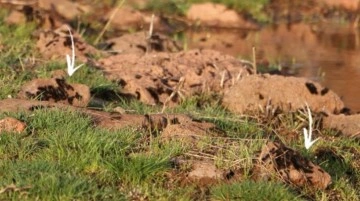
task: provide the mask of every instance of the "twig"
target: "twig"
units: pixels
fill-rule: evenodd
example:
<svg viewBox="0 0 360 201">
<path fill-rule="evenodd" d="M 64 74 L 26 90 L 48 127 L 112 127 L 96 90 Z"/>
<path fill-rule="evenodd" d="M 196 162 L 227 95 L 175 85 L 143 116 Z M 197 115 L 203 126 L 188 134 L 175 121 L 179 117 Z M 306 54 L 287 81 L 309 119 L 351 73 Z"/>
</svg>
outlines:
<svg viewBox="0 0 360 201">
<path fill-rule="evenodd" d="M 95 40 L 94 43 L 95 45 L 98 44 L 98 43 L 103 36 L 105 32 L 108 28 L 113 20 L 113 19 L 115 16 L 115 15 L 122 6 L 124 4 L 125 0 L 122 0 L 115 9 L 109 18 L 109 19 L 104 27 L 98 36 Z"/>
<path fill-rule="evenodd" d="M 175 88 L 171 94 L 165 101 L 163 105 L 163 107 L 161 112 L 162 114 L 165 110 L 168 103 L 169 102 L 170 102 L 173 97 L 177 94 L 182 98 L 183 96 L 181 92 L 181 89 L 183 86 L 185 79 L 184 77 L 181 77 L 179 80 L 178 84 L 175 87 Z"/>
<path fill-rule="evenodd" d="M 152 13 L 151 20 L 149 28 L 148 36 L 146 38 L 147 45 L 146 49 L 146 53 L 150 52 L 151 50 L 151 41 L 153 33 L 153 29 L 154 19 L 155 15 L 153 14 Z"/>
<path fill-rule="evenodd" d="M 236 78 L 237 81 L 240 80 L 242 72 L 243 72 L 243 69 L 241 69 Z"/>
<path fill-rule="evenodd" d="M 222 73 L 221 78 L 220 87 L 223 88 L 224 87 L 225 75 L 226 71 L 225 69 Z"/>
<path fill-rule="evenodd" d="M 146 39 L 150 39 L 152 37 L 153 33 L 153 29 L 154 19 L 155 15 L 153 14 L 152 13 L 151 20 L 151 21 L 148 34 L 148 38 Z"/>
<path fill-rule="evenodd" d="M 254 47 L 252 47 L 253 58 L 253 62 L 254 74 L 256 75 L 257 74 L 257 70 L 256 57 L 256 48 Z"/>
</svg>

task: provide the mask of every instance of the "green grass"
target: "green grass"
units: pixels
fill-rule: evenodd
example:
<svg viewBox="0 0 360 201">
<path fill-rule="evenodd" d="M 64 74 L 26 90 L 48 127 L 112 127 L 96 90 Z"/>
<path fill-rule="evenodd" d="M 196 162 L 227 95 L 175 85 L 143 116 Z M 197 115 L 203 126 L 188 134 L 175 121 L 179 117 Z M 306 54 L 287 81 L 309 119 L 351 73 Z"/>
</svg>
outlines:
<svg viewBox="0 0 360 201">
<path fill-rule="evenodd" d="M 17 26 L 9 26 L 5 25 L 3 21 L 0 21 L 0 43 L 3 47 L 0 51 L 0 85 L 2 88 L 0 91 L 0 98 L 4 98 L 10 95 L 13 96 L 17 93 L 17 91 L 24 82 L 30 79 L 33 73 L 26 67 L 31 67 L 33 63 L 32 59 L 36 57 L 35 44 L 31 38 L 31 34 L 35 29 L 35 24 L 31 23 L 21 25 Z M 5 10 L 0 9 L 0 18 L 4 18 L 7 13 Z"/>
<path fill-rule="evenodd" d="M 302 139 L 302 128 L 305 124 L 300 113 L 284 114 L 265 117 L 258 114 L 241 116 L 233 114 L 219 106 L 220 98 L 209 94 L 186 99 L 178 107 L 166 108 L 165 113 L 176 113 L 189 115 L 195 119 L 215 124 L 222 133 L 218 136 L 213 135 L 198 137 L 196 141 L 190 143 L 175 139 L 165 140 L 161 138 L 161 133 L 154 135 L 145 130 L 129 128 L 112 131 L 96 127 L 89 116 L 69 110 L 53 109 L 44 109 L 26 113 L 1 113 L 0 119 L 9 115 L 27 123 L 27 128 L 23 133 L 0 132 L 0 200 L 217 200 L 310 200 L 330 200 L 334 193 L 340 196 L 340 200 L 359 200 L 360 172 L 359 168 L 360 154 L 359 141 L 351 138 L 339 137 L 335 132 L 318 128 L 323 139 L 317 142 L 309 151 L 305 150 Z M 299 151 L 331 174 L 333 182 L 327 190 L 294 189 L 290 186 L 272 181 L 255 182 L 251 180 L 251 172 L 256 156 L 267 139 L 281 139 L 287 145 Z M 10 96 L 15 97 L 23 83 L 34 78 L 50 78 L 52 70 L 65 69 L 65 61 L 37 61 L 33 65 L 31 58 L 40 58 L 34 45 L 36 40 L 30 37 L 36 26 L 30 23 L 18 26 L 8 26 L 0 21 L 0 42 L 5 48 L 0 51 L 0 100 Z M 117 84 L 106 79 L 102 72 L 90 66 L 84 66 L 71 77 L 66 79 L 71 83 L 83 83 L 90 87 L 94 97 L 102 97 L 109 93 L 115 94 L 113 98 L 107 99 L 108 103 L 99 108 L 110 111 L 118 105 L 135 114 L 160 113 L 162 106 L 148 106 L 135 100 L 125 100 L 118 93 L 119 89 Z M 189 167 L 175 168 L 173 162 L 174 157 L 181 157 L 194 160 L 212 160 L 218 169 L 236 171 L 242 179 L 220 182 L 207 185 L 195 183 L 183 183 Z M 290 140 L 281 135 L 283 131 L 293 132 L 300 137 Z M 0 17 L 4 16 L 1 10 Z"/>
<path fill-rule="evenodd" d="M 293 192 L 282 184 L 278 183 L 264 182 L 255 182 L 246 180 L 238 183 L 228 184 L 222 184 L 211 188 L 210 193 L 211 191 L 211 198 L 214 200 L 232 200 L 251 201 L 256 200 L 261 201 L 265 201 L 269 200 L 274 201 L 296 201 L 305 200 L 300 198 Z"/>
</svg>

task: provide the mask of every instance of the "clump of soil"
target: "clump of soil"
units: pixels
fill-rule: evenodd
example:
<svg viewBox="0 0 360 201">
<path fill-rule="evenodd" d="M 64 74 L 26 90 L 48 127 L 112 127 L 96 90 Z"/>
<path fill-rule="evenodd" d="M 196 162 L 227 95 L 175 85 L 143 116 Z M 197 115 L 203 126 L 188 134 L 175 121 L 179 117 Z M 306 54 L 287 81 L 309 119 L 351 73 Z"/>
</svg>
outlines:
<svg viewBox="0 0 360 201">
<path fill-rule="evenodd" d="M 23 122 L 11 117 L 6 117 L 0 120 L 0 133 L 3 132 L 13 132 L 20 133 L 24 131 L 26 127 L 26 124 Z"/>
<path fill-rule="evenodd" d="M 177 52 L 183 49 L 176 41 L 170 39 L 168 36 L 158 33 L 153 34 L 149 37 L 147 32 L 136 32 L 138 33 L 125 34 L 119 37 L 113 38 L 106 41 L 111 48 L 113 52 L 121 54 L 138 54 L 142 55 L 146 53 L 153 52 Z"/>
<path fill-rule="evenodd" d="M 178 177 L 181 177 L 181 181 L 182 185 L 196 184 L 200 186 L 208 186 L 215 183 L 219 182 L 225 179 L 224 175 L 226 171 L 216 167 L 213 161 L 204 159 L 203 161 L 198 159 L 194 160 L 190 159 L 186 159 L 182 157 L 175 157 L 172 161 L 174 168 L 174 173 L 182 170 Z"/>
<path fill-rule="evenodd" d="M 39 51 L 45 59 L 58 59 L 65 62 L 65 55 L 72 55 L 71 39 L 67 25 L 64 25 L 59 28 L 55 30 L 42 31 L 38 33 L 39 37 L 38 42 L 37 40 L 36 46 L 39 50 Z M 74 41 L 76 60 L 83 62 L 88 62 L 88 56 L 93 55 L 100 55 L 101 52 L 85 42 L 80 37 L 76 32 L 72 31 Z"/>
<path fill-rule="evenodd" d="M 125 54 L 112 56 L 104 59 L 99 59 L 101 69 L 109 79 L 115 80 L 122 86 L 123 92 L 147 104 L 163 104 L 167 102 L 178 103 L 182 97 L 188 97 L 192 95 L 204 93 L 222 93 L 223 90 L 233 85 L 235 81 L 243 76 L 248 75 L 252 72 L 245 64 L 231 56 L 225 55 L 213 50 L 190 50 L 190 51 L 175 53 L 152 53 L 141 56 L 134 54 Z"/>
<path fill-rule="evenodd" d="M 186 16 L 190 22 L 194 23 L 198 23 L 203 26 L 218 27 L 234 28 L 251 29 L 256 29 L 259 27 L 255 24 L 245 20 L 242 16 L 235 11 L 236 10 L 229 9 L 224 5 L 220 4 L 216 4 L 208 2 L 209 3 L 192 4 L 186 14 Z"/>
<path fill-rule="evenodd" d="M 341 133 L 347 136 L 360 138 L 360 114 L 348 115 L 341 114 L 339 115 L 333 115 L 329 114 L 324 117 L 322 123 L 322 127 L 336 130 L 341 131 Z"/>
<path fill-rule="evenodd" d="M 81 84 L 68 84 L 64 78 L 53 78 L 49 79 L 35 79 L 23 85 L 18 95 L 19 98 L 28 99 L 35 99 L 44 101 L 57 102 L 73 105 L 75 106 L 86 107 L 90 100 L 90 91 L 88 86 Z"/>
<path fill-rule="evenodd" d="M 233 112 L 242 114 L 246 112 L 257 111 L 261 110 L 265 112 L 268 108 L 279 109 L 284 112 L 293 111 L 305 108 L 307 103 L 313 112 L 323 112 L 331 114 L 337 114 L 341 112 L 344 107 L 344 105 L 339 96 L 327 88 L 322 87 L 320 84 L 310 81 L 304 78 L 287 77 L 275 75 L 263 74 L 265 75 L 253 75 L 244 77 L 235 83 L 235 85 L 230 88 L 225 92 L 223 100 L 223 105 Z"/>
<path fill-rule="evenodd" d="M 309 185 L 315 188 L 322 189 L 326 189 L 331 182 L 331 176 L 320 167 L 314 164 L 310 161 L 302 156 L 298 152 L 287 147 L 283 143 L 269 142 L 263 146 L 262 150 L 256 165 L 253 170 L 255 180 L 256 179 L 270 179 L 274 177 L 286 182 L 300 187 L 304 187 L 305 185 Z"/>
</svg>

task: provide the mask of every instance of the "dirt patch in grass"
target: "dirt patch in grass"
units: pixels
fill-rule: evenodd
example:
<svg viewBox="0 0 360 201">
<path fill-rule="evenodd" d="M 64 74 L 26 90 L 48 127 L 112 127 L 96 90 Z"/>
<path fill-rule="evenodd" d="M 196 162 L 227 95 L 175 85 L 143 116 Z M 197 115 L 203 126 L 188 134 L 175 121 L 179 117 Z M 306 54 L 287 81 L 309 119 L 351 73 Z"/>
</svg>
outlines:
<svg viewBox="0 0 360 201">
<path fill-rule="evenodd" d="M 309 185 L 316 188 L 322 189 L 326 189 L 331 182 L 331 176 L 320 167 L 314 164 L 307 159 L 301 156 L 301 154 L 287 147 L 281 143 L 268 142 L 267 144 L 263 146 L 262 150 L 257 163 L 253 171 L 255 179 L 270 179 L 273 177 L 277 177 L 284 181 L 297 186 L 302 186 Z"/>
<path fill-rule="evenodd" d="M 108 78 L 112 80 L 116 80 L 122 87 L 124 92 L 147 104 L 155 104 L 178 103 L 183 98 L 198 94 L 211 92 L 220 93 L 225 89 L 233 85 L 238 78 L 251 74 L 252 70 L 248 68 L 246 64 L 230 56 L 222 54 L 213 50 L 191 50 L 177 53 L 151 53 L 143 56 L 134 54 L 122 54 L 109 57 L 99 60 L 100 64 L 99 68 L 103 71 Z"/>
<path fill-rule="evenodd" d="M 328 115 L 324 117 L 323 124 L 324 127 L 340 131 L 347 136 L 360 138 L 360 123 L 359 125 L 360 119 L 360 114 L 348 115 L 340 114 L 342 115 Z"/>
<path fill-rule="evenodd" d="M 331 114 L 335 113 L 336 114 L 341 112 L 344 107 L 344 104 L 336 94 L 327 88 L 323 87 L 317 83 L 302 78 L 288 77 L 273 75 L 254 75 L 245 77 L 239 81 L 224 94 L 223 105 L 233 112 L 238 113 L 245 113 L 246 111 L 269 110 L 276 110 L 278 109 L 285 112 L 298 110 L 304 108 L 308 104 L 311 109 L 316 112 L 323 112 Z"/>
<path fill-rule="evenodd" d="M 0 133 L 3 132 L 13 132 L 20 133 L 24 131 L 26 127 L 26 124 L 23 122 L 11 117 L 6 117 L 0 120 Z"/>
</svg>

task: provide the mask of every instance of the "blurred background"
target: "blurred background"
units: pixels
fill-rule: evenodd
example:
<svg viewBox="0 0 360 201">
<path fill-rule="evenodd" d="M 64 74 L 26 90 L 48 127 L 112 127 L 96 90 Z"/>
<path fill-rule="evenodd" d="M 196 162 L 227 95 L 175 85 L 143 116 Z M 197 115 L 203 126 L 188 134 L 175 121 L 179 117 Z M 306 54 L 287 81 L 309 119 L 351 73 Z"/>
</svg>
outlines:
<svg viewBox="0 0 360 201">
<path fill-rule="evenodd" d="M 153 23 L 153 30 L 170 36 L 178 41 L 185 50 L 196 48 L 207 48 L 214 49 L 241 59 L 253 61 L 252 48 L 256 49 L 256 61 L 259 71 L 290 76 L 302 76 L 318 82 L 336 92 L 353 112 L 360 111 L 360 72 L 359 27 L 359 0 L 213 0 L 209 1 L 201 0 L 130 0 L 126 1 L 114 0 L 80 0 L 76 1 L 66 0 L 0 0 L 0 11 L 5 17 L 4 21 L 9 24 L 19 24 L 30 21 L 35 23 L 38 29 L 55 29 L 66 22 L 76 29 L 89 43 L 98 47 L 107 47 L 109 39 L 120 36 L 125 33 L 140 31 L 147 32 Z"/>
</svg>

